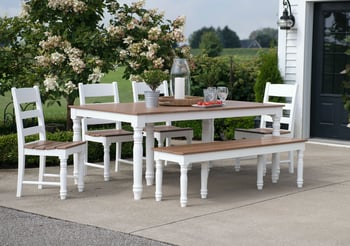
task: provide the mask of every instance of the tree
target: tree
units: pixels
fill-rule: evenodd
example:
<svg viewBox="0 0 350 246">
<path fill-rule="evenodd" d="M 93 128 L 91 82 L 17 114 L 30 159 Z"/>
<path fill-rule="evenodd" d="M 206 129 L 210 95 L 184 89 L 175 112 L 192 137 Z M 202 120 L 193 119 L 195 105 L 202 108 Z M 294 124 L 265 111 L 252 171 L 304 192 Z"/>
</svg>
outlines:
<svg viewBox="0 0 350 246">
<path fill-rule="evenodd" d="M 9 18 L 5 17 L 0 19 L 0 58 L 1 56 L 0 65 L 0 95 L 4 95 L 5 92 L 10 90 L 13 87 L 31 86 L 30 77 L 35 77 L 32 65 L 37 52 L 36 48 L 31 45 L 24 45 L 23 40 L 34 39 L 39 37 L 32 35 L 32 30 L 36 30 L 35 26 L 22 20 L 22 18 L 17 17 Z M 28 38 L 17 38 L 20 36 Z"/>
<path fill-rule="evenodd" d="M 199 48 L 200 43 L 201 41 L 201 37 L 203 33 L 208 32 L 215 32 L 215 29 L 212 27 L 204 27 L 198 30 L 193 32 L 189 37 L 189 43 L 191 48 Z"/>
<path fill-rule="evenodd" d="M 252 40 L 257 40 L 263 48 L 267 48 L 274 47 L 277 45 L 278 34 L 278 30 L 277 29 L 269 28 L 263 28 L 254 31 L 249 35 L 249 39 Z"/>
<path fill-rule="evenodd" d="M 241 47 L 240 40 L 237 34 L 233 31 L 227 26 L 225 26 L 222 30 L 218 29 L 217 31 L 219 34 L 223 47 L 224 48 L 237 48 Z"/>
<path fill-rule="evenodd" d="M 278 61 L 277 50 L 275 49 L 270 49 L 269 51 L 260 53 L 259 56 L 260 63 L 258 68 L 259 72 L 254 86 L 254 90 L 257 103 L 258 102 L 262 102 L 263 100 L 266 83 L 267 82 L 269 82 L 279 84 L 283 83 L 283 79 L 279 70 L 278 65 Z"/>
<path fill-rule="evenodd" d="M 78 94 L 77 83 L 98 83 L 104 74 L 114 69 L 116 64 L 127 65 L 125 77 L 139 72 L 146 67 L 157 64 L 158 68 L 165 69 L 169 68 L 173 57 L 179 54 L 184 56 L 190 52 L 185 48 L 175 48 L 176 42 L 183 39 L 181 28 L 183 24 L 182 19 L 177 19 L 164 25 L 164 16 L 155 10 L 147 10 L 143 8 L 144 4 L 143 0 L 134 3 L 130 6 L 126 4 L 122 6 L 114 0 L 27 0 L 23 6 L 23 11 L 20 17 L 9 19 L 0 19 L 0 49 L 2 57 L 8 58 L 0 61 L 0 82 L 1 94 L 17 83 L 17 78 L 21 79 L 19 86 L 31 86 L 37 83 L 40 87 L 43 101 L 58 102 L 62 97 L 66 100 L 67 110 L 67 129 L 71 129 L 70 110 L 69 105 L 73 104 Z M 111 14 L 111 24 L 106 28 L 103 23 L 104 15 L 106 10 Z M 143 65 L 138 64 L 136 53 Z M 164 61 L 160 59 L 160 55 Z"/>
<path fill-rule="evenodd" d="M 216 33 L 211 31 L 212 32 L 206 32 L 202 34 L 199 48 L 201 49 L 202 53 L 206 54 L 210 57 L 212 57 L 219 56 L 222 50 L 222 45 L 218 36 Z"/>
</svg>

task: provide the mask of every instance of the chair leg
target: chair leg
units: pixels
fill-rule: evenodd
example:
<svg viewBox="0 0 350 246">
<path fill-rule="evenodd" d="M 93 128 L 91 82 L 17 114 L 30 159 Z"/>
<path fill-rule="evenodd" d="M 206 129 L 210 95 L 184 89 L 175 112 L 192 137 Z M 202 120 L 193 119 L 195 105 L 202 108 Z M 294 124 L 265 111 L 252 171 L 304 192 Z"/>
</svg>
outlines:
<svg viewBox="0 0 350 246">
<path fill-rule="evenodd" d="M 42 182 L 44 181 L 44 177 L 46 165 L 46 156 L 40 156 L 39 159 L 39 180 L 37 181 Z M 42 184 L 38 184 L 38 189 L 42 189 Z"/>
<path fill-rule="evenodd" d="M 194 138 L 190 135 L 192 134 L 190 134 L 186 136 L 186 142 L 187 144 L 191 144 L 192 142 L 192 138 Z M 192 163 L 189 163 L 188 166 L 188 170 L 192 170 Z"/>
<path fill-rule="evenodd" d="M 272 174 L 271 179 L 272 177 L 272 183 L 277 183 L 277 182 L 279 178 L 279 164 L 280 162 L 279 153 L 273 153 L 272 156 Z"/>
<path fill-rule="evenodd" d="M 121 151 L 122 143 L 118 142 L 116 144 L 116 150 L 115 165 L 115 172 L 118 172 L 119 170 L 119 161 L 121 158 Z"/>
<path fill-rule="evenodd" d="M 264 171 L 264 167 L 266 162 L 264 156 L 265 155 L 258 155 L 257 172 L 257 188 L 258 190 L 262 190 L 263 188 L 263 181 Z"/>
<path fill-rule="evenodd" d="M 87 165 L 85 165 L 88 161 L 88 142 L 86 142 L 85 150 L 84 159 L 83 171 L 83 175 L 86 176 L 87 174 Z"/>
<path fill-rule="evenodd" d="M 104 181 L 109 181 L 109 172 L 110 156 L 110 146 L 111 144 L 109 143 L 105 143 L 107 144 L 103 144 L 104 152 Z"/>
<path fill-rule="evenodd" d="M 84 166 L 85 168 L 84 161 L 85 155 L 84 151 L 77 154 L 78 156 L 77 175 L 77 183 L 79 193 L 84 191 Z"/>
<path fill-rule="evenodd" d="M 302 150 L 297 150 L 297 186 L 298 188 L 302 188 L 303 186 L 303 163 L 304 151 Z"/>
<path fill-rule="evenodd" d="M 165 142 L 165 146 L 170 146 L 170 138 L 167 138 L 165 139 L 161 137 L 158 139 L 157 137 L 158 147 L 163 147 L 164 145 L 164 140 Z M 164 161 L 164 166 L 167 166 L 167 160 Z"/>
<path fill-rule="evenodd" d="M 18 173 L 17 186 L 17 190 L 16 197 L 21 197 L 22 191 L 23 180 L 24 176 L 25 160 L 25 156 L 23 154 L 19 153 L 18 156 Z"/>
<path fill-rule="evenodd" d="M 293 174 L 294 172 L 294 153 L 295 152 L 292 151 L 288 152 L 289 166 L 289 173 Z"/>
<path fill-rule="evenodd" d="M 82 156 L 81 158 L 79 153 L 74 153 L 73 156 L 74 160 L 77 159 L 77 162 L 74 161 L 73 166 L 73 171 L 74 183 L 76 186 L 79 182 L 79 176 L 81 172 L 83 176 L 84 171 L 83 169 L 85 165 L 84 164 L 84 160 Z M 82 161 L 82 163 L 83 168 L 81 169 L 80 170 L 80 165 Z"/>
<path fill-rule="evenodd" d="M 67 157 L 60 157 L 60 196 L 61 200 L 62 200 L 66 199 L 67 193 Z"/>
</svg>

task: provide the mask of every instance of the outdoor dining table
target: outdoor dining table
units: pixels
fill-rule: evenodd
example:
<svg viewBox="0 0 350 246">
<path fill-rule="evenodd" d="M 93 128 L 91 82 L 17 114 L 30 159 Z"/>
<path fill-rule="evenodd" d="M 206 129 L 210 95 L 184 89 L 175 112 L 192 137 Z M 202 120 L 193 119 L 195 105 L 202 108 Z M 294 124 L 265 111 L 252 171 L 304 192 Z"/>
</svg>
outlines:
<svg viewBox="0 0 350 246">
<path fill-rule="evenodd" d="M 73 123 L 73 141 L 80 141 L 82 137 L 81 134 L 81 117 L 90 117 L 118 121 L 130 123 L 133 128 L 133 138 L 134 142 L 133 147 L 133 191 L 135 200 L 141 200 L 143 188 L 142 179 L 143 144 L 143 130 L 146 129 L 146 169 L 145 176 L 147 185 L 152 185 L 154 178 L 154 157 L 152 149 L 154 147 L 153 128 L 154 123 L 169 121 L 202 120 L 202 142 L 213 142 L 214 134 L 214 119 L 221 118 L 227 118 L 251 116 L 255 116 L 264 114 L 271 115 L 273 122 L 273 135 L 278 137 L 280 128 L 280 120 L 282 113 L 283 104 L 267 104 L 255 102 L 237 101 L 226 101 L 224 105 L 215 107 L 185 106 L 161 106 L 154 108 L 146 108 L 144 102 L 128 103 L 107 103 L 83 105 L 79 106 L 75 105 L 70 106 Z"/>
</svg>

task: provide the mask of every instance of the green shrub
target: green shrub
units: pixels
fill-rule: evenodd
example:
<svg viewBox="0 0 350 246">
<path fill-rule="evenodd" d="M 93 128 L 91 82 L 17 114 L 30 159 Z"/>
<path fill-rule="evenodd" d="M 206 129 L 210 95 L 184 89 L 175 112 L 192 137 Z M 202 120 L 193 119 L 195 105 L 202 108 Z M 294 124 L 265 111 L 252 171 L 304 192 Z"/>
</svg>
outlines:
<svg viewBox="0 0 350 246">
<path fill-rule="evenodd" d="M 203 96 L 203 89 L 209 86 L 227 86 L 230 92 L 228 98 L 229 100 L 233 100 L 254 101 L 255 97 L 254 92 L 254 85 L 257 75 L 257 66 L 258 64 L 256 59 L 241 61 L 237 62 L 234 58 L 232 64 L 232 69 L 230 68 L 231 64 L 231 57 L 214 57 L 214 58 L 203 55 L 194 57 L 194 67 L 191 71 L 191 94 L 195 96 Z"/>
<path fill-rule="evenodd" d="M 7 135 L 0 136 L 0 147 L 1 151 L 0 158 L 0 168 L 17 168 L 18 162 L 17 134 L 9 134 Z M 103 148 L 101 144 L 90 142 L 88 146 L 88 157 L 90 161 L 103 161 Z M 70 131 L 57 131 L 53 133 L 47 133 L 47 139 L 57 141 L 72 141 L 73 137 L 73 133 Z M 123 143 L 122 152 L 122 158 L 128 158 L 132 157 L 132 149 L 133 145 L 130 141 L 130 143 Z M 39 161 L 38 157 L 32 156 L 26 156 L 26 167 L 38 167 Z M 58 158 L 52 157 L 47 157 L 47 166 L 60 164 Z M 110 154 L 113 161 L 115 158 L 115 144 L 112 144 Z M 37 139 L 36 137 L 28 137 L 27 141 L 33 141 Z M 68 161 L 69 164 L 72 164 L 74 158 L 70 157 Z"/>
<path fill-rule="evenodd" d="M 282 83 L 283 83 L 283 80 L 278 67 L 278 61 L 277 50 L 275 49 L 271 49 L 266 52 L 264 52 L 260 53 L 259 60 L 259 65 L 258 69 L 259 71 L 254 88 L 255 96 L 255 100 L 258 102 L 262 102 L 263 100 L 266 82 L 270 82 L 275 84 Z"/>
</svg>

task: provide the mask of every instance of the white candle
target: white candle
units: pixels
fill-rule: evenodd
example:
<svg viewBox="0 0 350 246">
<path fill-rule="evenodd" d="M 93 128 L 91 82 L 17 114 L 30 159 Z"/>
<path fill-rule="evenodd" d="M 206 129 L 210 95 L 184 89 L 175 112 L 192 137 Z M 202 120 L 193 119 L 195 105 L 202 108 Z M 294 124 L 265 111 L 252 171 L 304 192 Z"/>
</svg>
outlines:
<svg viewBox="0 0 350 246">
<path fill-rule="evenodd" d="M 181 78 L 177 77 L 176 79 L 175 77 L 175 88 L 174 99 L 185 99 L 185 78 Z"/>
</svg>

